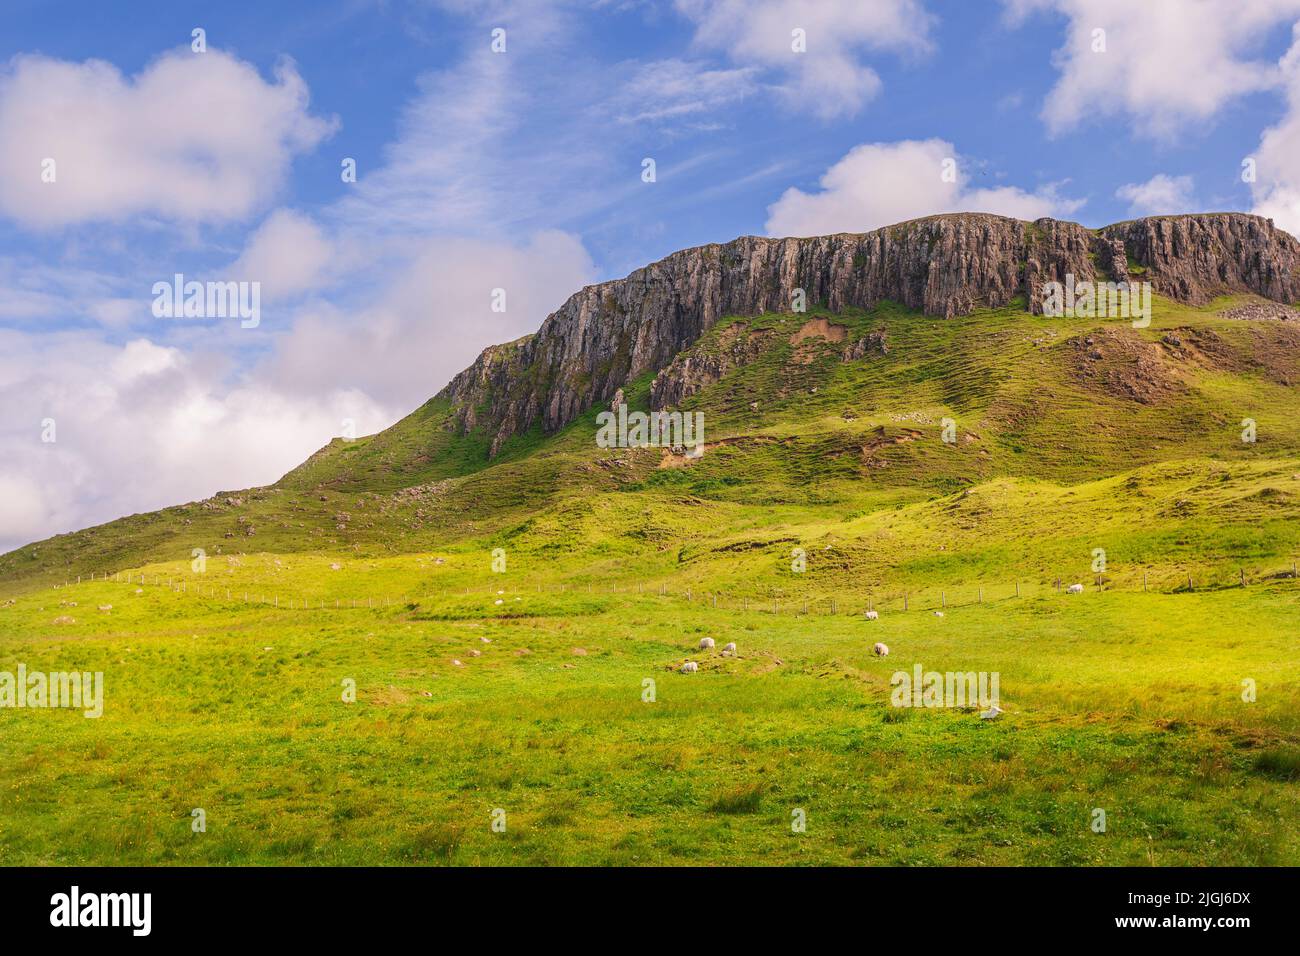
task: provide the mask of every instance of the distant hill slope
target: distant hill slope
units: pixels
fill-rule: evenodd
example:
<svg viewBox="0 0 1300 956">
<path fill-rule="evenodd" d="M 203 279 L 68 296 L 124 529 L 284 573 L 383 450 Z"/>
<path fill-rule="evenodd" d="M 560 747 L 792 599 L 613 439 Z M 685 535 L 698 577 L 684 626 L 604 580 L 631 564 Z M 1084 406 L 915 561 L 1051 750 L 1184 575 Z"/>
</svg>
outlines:
<svg viewBox="0 0 1300 956">
<path fill-rule="evenodd" d="M 1023 223 L 991 216 L 934 217 L 871 234 L 807 240 L 744 240 L 685 253 L 574 297 L 531 338 L 490 350 L 435 398 L 384 432 L 351 442 L 335 440 L 271 487 L 239 491 L 57 537 L 0 556 L 0 593 L 154 561 L 233 552 L 401 553 L 500 540 L 531 548 L 585 548 L 604 553 L 692 553 L 745 527 L 773 527 L 788 519 L 818 526 L 893 508 L 934 505 L 971 488 L 996 488 L 1006 514 L 1023 507 L 1036 481 L 1060 488 L 1185 462 L 1188 502 L 1203 492 L 1215 502 L 1215 525 L 1259 522 L 1259 507 L 1295 522 L 1291 476 L 1299 471 L 1300 322 L 1273 302 L 1294 300 L 1300 258 L 1295 240 L 1255 216 L 1221 215 L 1142 220 L 1092 232 L 1069 223 Z M 1095 276 L 1119 260 L 1119 242 L 1128 268 L 1163 291 L 1149 329 L 1107 319 L 1043 317 L 1028 309 L 1025 274 Z M 594 417 L 620 388 L 631 408 L 678 407 L 705 413 L 707 452 L 686 462 L 661 449 L 598 449 Z M 1150 521 L 1170 532 L 1151 559 L 1176 560 L 1179 523 L 1198 512 L 1173 501 Z M 1144 476 L 1118 486 L 1119 512 L 1146 513 Z M 795 281 L 808 283 L 808 312 L 786 312 L 787 293 Z M 939 440 L 944 417 L 955 421 L 956 443 Z M 1258 442 L 1239 439 L 1246 418 L 1257 422 Z M 1293 544 L 1280 532 L 1269 547 L 1281 554 Z M 904 554 L 884 551 L 873 558 L 884 568 Z M 593 525 L 583 518 L 599 507 L 605 518 Z M 1179 486 L 1164 469 L 1161 487 Z"/>
</svg>

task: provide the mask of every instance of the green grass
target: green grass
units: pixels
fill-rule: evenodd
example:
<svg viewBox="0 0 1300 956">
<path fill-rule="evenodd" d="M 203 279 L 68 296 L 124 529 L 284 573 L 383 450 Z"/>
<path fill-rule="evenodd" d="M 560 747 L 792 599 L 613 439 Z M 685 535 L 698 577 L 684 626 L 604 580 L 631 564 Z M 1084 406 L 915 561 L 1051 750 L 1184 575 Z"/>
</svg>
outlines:
<svg viewBox="0 0 1300 956">
<path fill-rule="evenodd" d="M 845 363 L 836 344 L 791 345 L 807 316 L 768 315 L 734 321 L 769 338 L 758 356 L 686 402 L 706 413 L 707 453 L 687 468 L 662 468 L 659 449 L 596 449 L 593 409 L 557 435 L 521 434 L 489 460 L 487 435 L 448 429 L 449 405 L 437 398 L 379 436 L 331 444 L 280 482 L 60 536 L 0 558 L 0 670 L 103 670 L 105 715 L 0 708 L 0 864 L 140 863 L 1293 865 L 1300 862 L 1300 660 L 1297 643 L 1300 537 L 1300 357 L 1290 325 L 1223 320 L 1224 300 L 1200 310 L 1160 301 L 1151 328 L 989 311 L 947 321 L 921 317 L 893 305 L 835 316 L 849 340 L 883 329 L 890 351 Z M 890 708 L 890 675 L 919 663 L 927 670 L 999 672 L 1004 715 L 989 722 L 968 710 Z M 738 657 L 696 649 L 702 636 L 738 643 Z M 633 408 L 648 402 L 649 376 L 627 385 Z M 715 353 L 727 320 L 692 348 Z M 958 443 L 938 440 L 944 417 L 957 420 Z M 1257 421 L 1259 442 L 1239 440 L 1244 417 Z M 1106 810 L 1107 832 L 1091 832 L 1093 809 Z M 193 808 L 205 809 L 207 832 L 191 831 Z M 206 551 L 206 570 L 191 570 L 192 548 Z M 1083 595 L 1061 594 L 1056 583 L 1085 583 Z"/>
<path fill-rule="evenodd" d="M 888 612 L 871 625 L 859 617 L 715 610 L 704 601 L 623 591 L 601 595 L 506 587 L 499 607 L 494 592 L 413 594 L 415 608 L 276 609 L 157 588 L 100 581 L 25 597 L 7 609 L 1 668 L 103 670 L 107 686 L 103 718 L 58 710 L 0 710 L 0 757 L 7 768 L 0 846 L 2 863 L 386 863 L 603 864 L 780 863 L 1293 864 L 1300 858 L 1295 774 L 1300 703 L 1294 627 L 1300 594 L 1293 582 L 1179 595 L 1116 592 L 1012 598 L 931 611 Z M 999 671 L 1004 715 L 991 723 L 960 709 L 901 711 L 888 706 L 890 675 L 920 662 L 926 669 Z M 739 644 L 738 658 L 694 650 L 704 634 Z M 1107 834 L 1088 829 L 1094 807 L 1107 810 Z M 192 809 L 206 811 L 207 833 L 190 831 Z M 789 829 L 795 808 L 807 814 L 806 833 Z M 356 681 L 357 702 L 342 701 L 343 680 Z M 506 832 L 492 832 L 491 813 L 505 810 Z M 675 672 L 687 657 L 702 662 L 696 675 Z M 1258 685 L 1255 703 L 1241 700 L 1247 677 Z M 870 654 L 875 639 L 891 646 L 889 659 Z M 643 701 L 646 678 L 655 682 L 654 702 Z"/>
</svg>

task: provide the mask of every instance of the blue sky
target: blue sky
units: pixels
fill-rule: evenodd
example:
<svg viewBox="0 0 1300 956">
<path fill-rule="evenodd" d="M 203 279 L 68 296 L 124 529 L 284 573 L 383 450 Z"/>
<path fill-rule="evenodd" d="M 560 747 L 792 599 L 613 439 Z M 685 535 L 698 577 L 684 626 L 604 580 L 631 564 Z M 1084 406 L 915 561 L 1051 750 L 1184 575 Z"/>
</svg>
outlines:
<svg viewBox="0 0 1300 956">
<path fill-rule="evenodd" d="M 1075 219 L 1093 227 L 1141 214 L 1228 209 L 1260 212 L 1300 230 L 1300 54 L 1292 53 L 1300 0 L 971 0 L 318 0 L 310 3 L 4 2 L 0 98 L 0 547 L 229 488 L 271 481 L 336 434 L 379 430 L 427 399 L 486 345 L 526 334 L 583 283 L 620 276 L 680 248 L 744 235 L 862 231 L 918 215 L 963 209 Z M 190 279 L 258 281 L 262 296 L 260 323 L 155 317 L 151 286 L 178 273 Z M 342 159 L 356 160 L 357 182 L 341 181 Z M 509 295 L 504 314 L 488 306 L 497 287 Z M 491 50 L 493 29 L 505 29 L 505 52 Z M 206 31 L 206 51 L 191 49 L 193 29 Z M 655 160 L 655 182 L 641 178 L 645 158 Z M 45 160 L 56 161 L 54 182 L 40 179 Z M 957 181 L 940 176 L 951 158 Z M 1247 157 L 1257 177 L 1242 181 Z"/>
</svg>

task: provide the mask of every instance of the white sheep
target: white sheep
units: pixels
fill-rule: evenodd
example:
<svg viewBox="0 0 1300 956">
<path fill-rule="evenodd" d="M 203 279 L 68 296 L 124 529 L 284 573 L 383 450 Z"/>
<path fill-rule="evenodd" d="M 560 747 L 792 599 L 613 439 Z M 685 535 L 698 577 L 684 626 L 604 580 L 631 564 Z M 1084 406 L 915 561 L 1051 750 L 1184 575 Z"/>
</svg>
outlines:
<svg viewBox="0 0 1300 956">
<path fill-rule="evenodd" d="M 934 612 L 934 616 L 941 618 L 945 616 L 943 611 L 937 610 Z"/>
<path fill-rule="evenodd" d="M 876 642 L 873 647 L 873 651 L 876 655 L 881 657 L 888 656 L 889 652 L 888 646 L 880 642 Z"/>
<path fill-rule="evenodd" d="M 864 615 L 866 620 L 874 621 L 878 619 L 879 615 L 875 610 L 867 610 Z"/>
<path fill-rule="evenodd" d="M 1084 585 L 1081 583 L 1075 583 L 1067 586 L 1066 592 L 1070 594 L 1083 593 L 1084 591 Z"/>
<path fill-rule="evenodd" d="M 709 637 L 705 637 L 700 639 L 698 646 L 698 648 L 702 650 L 711 649 L 715 647 L 715 640 Z"/>
<path fill-rule="evenodd" d="M 735 655 L 737 651 L 737 647 L 735 642 L 728 642 L 722 649 L 722 653 L 725 655 Z"/>
<path fill-rule="evenodd" d="M 680 668 L 680 673 L 693 673 L 698 671 L 698 663 L 691 661 L 686 661 Z"/>
</svg>

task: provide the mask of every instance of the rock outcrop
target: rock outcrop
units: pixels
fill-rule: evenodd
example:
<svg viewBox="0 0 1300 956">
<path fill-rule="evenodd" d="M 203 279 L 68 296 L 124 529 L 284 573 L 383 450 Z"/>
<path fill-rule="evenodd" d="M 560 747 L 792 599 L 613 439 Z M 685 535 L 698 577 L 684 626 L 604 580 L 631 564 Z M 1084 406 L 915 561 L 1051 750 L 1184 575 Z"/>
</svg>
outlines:
<svg viewBox="0 0 1300 956">
<path fill-rule="evenodd" d="M 1021 295 L 1030 310 L 1040 312 L 1042 284 L 1072 275 L 1078 280 L 1125 281 L 1133 264 L 1133 279 L 1151 281 L 1156 293 L 1197 304 L 1224 292 L 1253 292 L 1282 303 L 1300 301 L 1300 243 L 1265 219 L 1242 214 L 1193 215 L 1136 220 L 1093 231 L 1075 223 L 1044 219 L 1032 223 L 986 214 L 951 214 L 916 220 L 867 233 L 780 239 L 752 237 L 680 251 L 621 279 L 590 286 L 570 297 L 532 336 L 485 350 L 471 367 L 457 375 L 439 395 L 452 403 L 458 429 L 487 428 L 494 456 L 507 438 L 539 425 L 546 433 L 558 430 L 641 374 L 660 371 L 722 317 L 789 311 L 795 290 L 835 311 L 850 307 L 869 308 L 886 299 L 940 318 L 966 314 L 978 307 L 1003 307 Z M 657 408 L 678 400 L 666 391 L 655 398 Z"/>
</svg>

